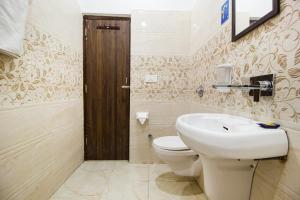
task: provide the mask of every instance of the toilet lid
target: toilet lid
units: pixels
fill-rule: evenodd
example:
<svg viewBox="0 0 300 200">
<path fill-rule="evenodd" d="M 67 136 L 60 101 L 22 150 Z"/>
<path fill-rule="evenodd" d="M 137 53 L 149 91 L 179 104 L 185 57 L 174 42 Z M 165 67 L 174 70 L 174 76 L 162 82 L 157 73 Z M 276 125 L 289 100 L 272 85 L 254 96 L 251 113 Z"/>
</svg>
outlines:
<svg viewBox="0 0 300 200">
<path fill-rule="evenodd" d="M 162 149 L 169 150 L 177 151 L 184 150 L 189 150 L 191 149 L 187 147 L 180 138 L 179 136 L 168 136 L 164 137 L 156 138 L 153 142 L 156 146 Z"/>
</svg>

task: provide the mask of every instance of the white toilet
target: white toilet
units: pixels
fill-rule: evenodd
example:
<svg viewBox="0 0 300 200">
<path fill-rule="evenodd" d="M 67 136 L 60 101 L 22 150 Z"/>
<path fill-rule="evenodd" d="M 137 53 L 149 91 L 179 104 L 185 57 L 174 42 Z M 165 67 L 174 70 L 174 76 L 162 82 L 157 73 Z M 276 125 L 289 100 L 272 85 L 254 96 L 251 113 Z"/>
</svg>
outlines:
<svg viewBox="0 0 300 200">
<path fill-rule="evenodd" d="M 199 157 L 199 155 L 187 147 L 180 138 L 179 136 L 165 136 L 167 137 L 162 137 L 154 139 L 152 144 L 156 153 L 157 153 L 158 157 L 167 164 L 168 164 L 171 169 L 172 169 L 174 173 L 180 176 L 191 176 L 195 177 L 200 175 L 201 171 L 201 161 Z"/>
</svg>

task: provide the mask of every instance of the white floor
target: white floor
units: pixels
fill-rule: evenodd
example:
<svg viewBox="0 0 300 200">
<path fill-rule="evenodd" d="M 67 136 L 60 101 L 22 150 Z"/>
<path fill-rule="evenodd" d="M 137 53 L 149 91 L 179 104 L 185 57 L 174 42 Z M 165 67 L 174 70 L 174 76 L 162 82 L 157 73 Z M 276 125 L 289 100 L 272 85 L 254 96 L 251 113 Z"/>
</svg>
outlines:
<svg viewBox="0 0 300 200">
<path fill-rule="evenodd" d="M 167 165 L 155 164 L 156 165 L 138 164 L 130 164 L 125 161 L 89 161 L 83 163 L 75 172 L 61 187 L 50 199 L 53 200 L 206 200 L 205 196 L 194 179 L 187 177 L 178 177 L 173 174 Z"/>
</svg>

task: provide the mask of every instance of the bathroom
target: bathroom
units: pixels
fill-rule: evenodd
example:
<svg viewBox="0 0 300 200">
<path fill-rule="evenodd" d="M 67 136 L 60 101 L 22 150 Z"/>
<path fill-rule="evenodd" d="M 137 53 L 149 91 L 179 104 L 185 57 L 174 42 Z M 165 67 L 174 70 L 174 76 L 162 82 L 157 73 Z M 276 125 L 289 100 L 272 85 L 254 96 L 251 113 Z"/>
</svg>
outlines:
<svg viewBox="0 0 300 200">
<path fill-rule="evenodd" d="M 90 0 L 1 0 L 0 5 L 0 200 L 206 200 L 300 200 L 300 0 Z"/>
</svg>

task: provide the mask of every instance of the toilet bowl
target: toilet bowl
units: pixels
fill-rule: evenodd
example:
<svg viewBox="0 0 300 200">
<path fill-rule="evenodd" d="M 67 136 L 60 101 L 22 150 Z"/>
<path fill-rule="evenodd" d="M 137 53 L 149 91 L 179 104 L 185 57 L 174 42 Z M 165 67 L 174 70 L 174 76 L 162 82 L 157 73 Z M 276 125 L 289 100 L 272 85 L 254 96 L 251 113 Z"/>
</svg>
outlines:
<svg viewBox="0 0 300 200">
<path fill-rule="evenodd" d="M 174 173 L 180 176 L 191 176 L 195 177 L 200 175 L 201 171 L 201 161 L 198 154 L 193 151 L 186 146 L 179 137 L 180 136 L 165 136 L 167 137 L 162 137 L 154 139 L 152 144 L 156 153 L 161 160 L 168 164 Z"/>
</svg>

